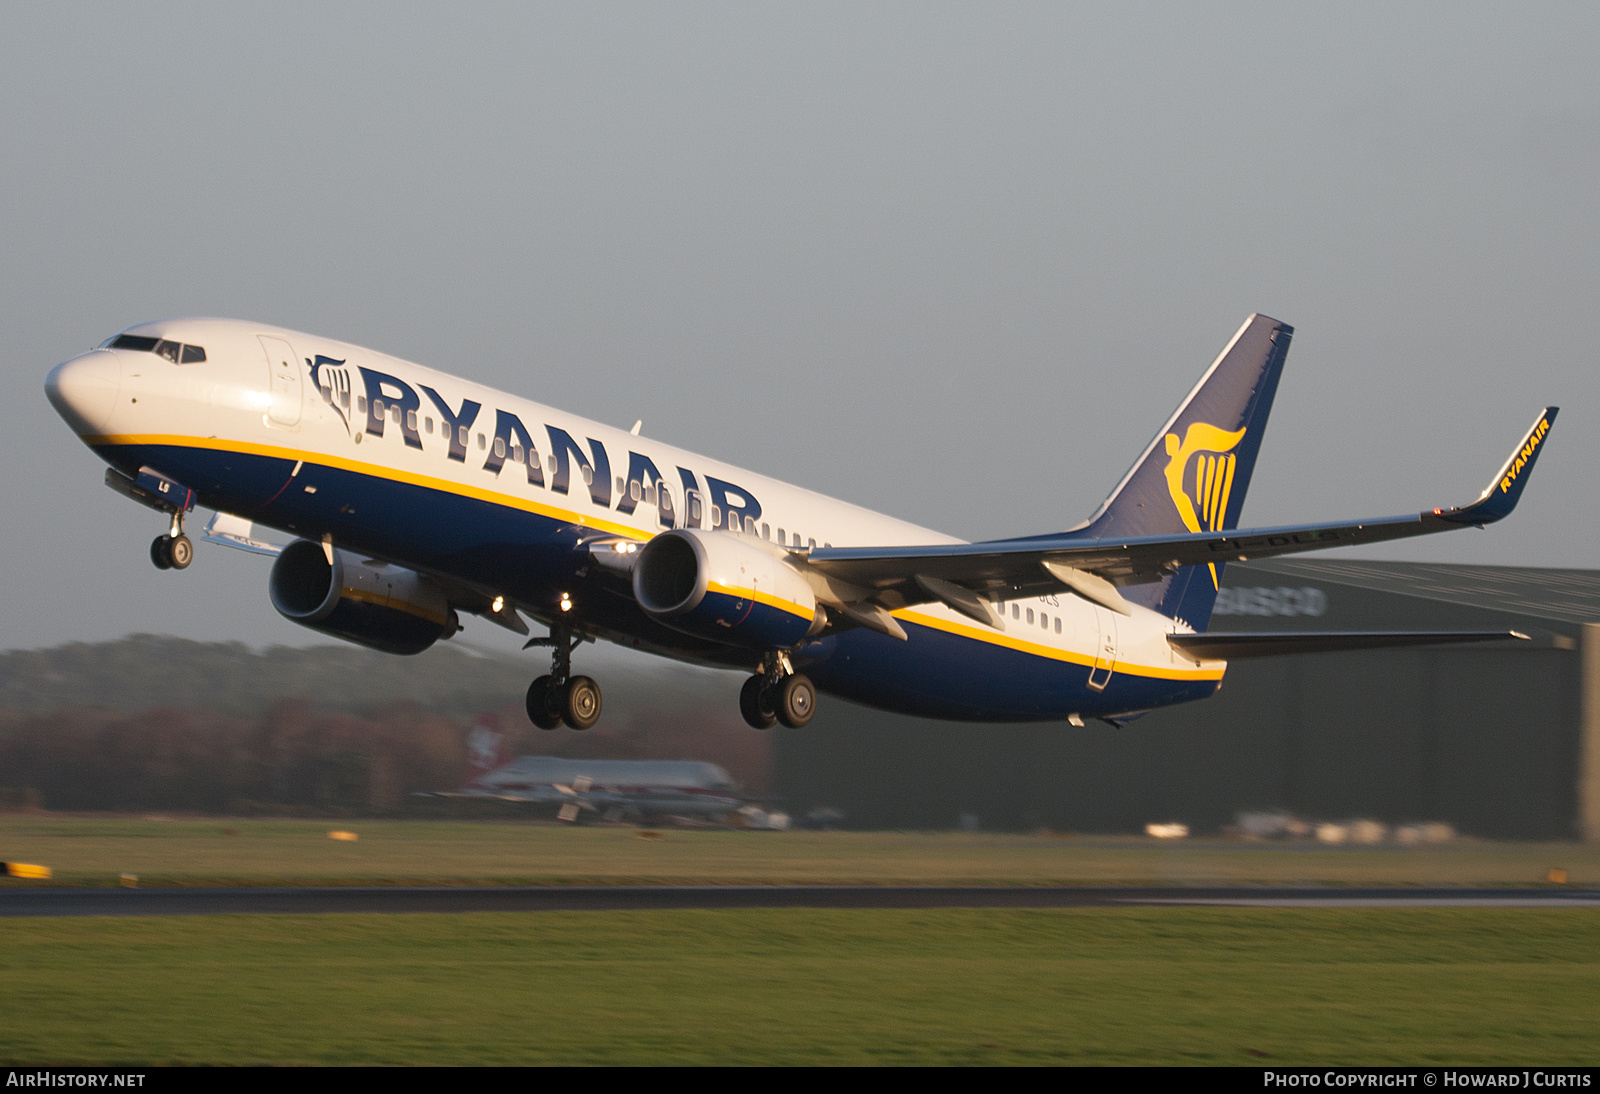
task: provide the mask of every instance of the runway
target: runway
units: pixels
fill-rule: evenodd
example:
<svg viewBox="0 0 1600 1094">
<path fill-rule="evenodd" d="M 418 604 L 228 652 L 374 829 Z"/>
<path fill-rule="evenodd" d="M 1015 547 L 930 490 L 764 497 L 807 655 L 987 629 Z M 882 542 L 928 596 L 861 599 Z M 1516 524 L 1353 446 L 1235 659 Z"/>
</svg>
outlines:
<svg viewBox="0 0 1600 1094">
<path fill-rule="evenodd" d="M 886 909 L 1129 907 L 1471 907 L 1600 909 L 1600 889 L 1513 889 L 1285 887 L 1279 888 L 771 886 L 610 886 L 190 888 L 114 889 L 6 886 L 0 889 L 0 917 L 163 916 L 235 914 L 443 913 L 771 908 Z"/>
</svg>

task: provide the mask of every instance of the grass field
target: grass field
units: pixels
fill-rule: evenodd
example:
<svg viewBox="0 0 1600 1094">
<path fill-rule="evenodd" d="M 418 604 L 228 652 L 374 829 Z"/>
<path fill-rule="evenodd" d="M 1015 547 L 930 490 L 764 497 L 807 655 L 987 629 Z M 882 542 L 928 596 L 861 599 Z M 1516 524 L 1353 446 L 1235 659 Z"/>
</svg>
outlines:
<svg viewBox="0 0 1600 1094">
<path fill-rule="evenodd" d="M 1205 841 L 1162 842 L 1141 838 L 898 832 L 746 832 L 727 830 L 666 830 L 659 839 L 640 839 L 637 829 L 512 823 L 114 818 L 42 814 L 0 816 L 0 860 L 48 864 L 59 884 L 114 885 L 122 872 L 136 874 L 142 885 L 258 884 L 765 883 L 964 884 L 1331 884 L 1517 885 L 1543 882 L 1552 866 L 1566 869 L 1571 884 L 1600 884 L 1600 845 L 1496 843 L 1467 840 L 1421 848 L 1358 848 L 1300 844 Z M 355 830 L 357 842 L 336 842 L 326 836 L 332 828 Z M 40 883 L 0 880 L 0 886 Z"/>
<path fill-rule="evenodd" d="M 0 1059 L 22 1063 L 1175 1063 L 1220 1064 L 1422 1063 L 1595 1064 L 1600 1056 L 1600 934 L 1589 911 L 1472 909 L 1068 909 L 1056 911 L 833 911 L 795 910 L 133 919 L 0 920 Z"/>
<path fill-rule="evenodd" d="M 0 1060 L 9 1062 L 422 1063 L 1595 1063 L 1600 1001 L 1600 935 L 1593 912 L 1557 909 L 1078 909 L 1054 910 L 775 910 L 368 916 L 364 915 L 0 920 Z M 1558 865 L 1575 885 L 1600 883 L 1600 849 L 1574 844 L 1457 843 L 1416 849 L 986 834 L 669 831 L 645 840 L 636 829 L 507 823 L 119 818 L 46 815 L 0 816 L 0 858 L 51 865 L 57 884 L 107 885 L 132 872 L 145 884 L 639 883 L 1184 884 L 1537 884 Z M 327 839 L 332 828 L 356 831 L 354 843 Z"/>
</svg>

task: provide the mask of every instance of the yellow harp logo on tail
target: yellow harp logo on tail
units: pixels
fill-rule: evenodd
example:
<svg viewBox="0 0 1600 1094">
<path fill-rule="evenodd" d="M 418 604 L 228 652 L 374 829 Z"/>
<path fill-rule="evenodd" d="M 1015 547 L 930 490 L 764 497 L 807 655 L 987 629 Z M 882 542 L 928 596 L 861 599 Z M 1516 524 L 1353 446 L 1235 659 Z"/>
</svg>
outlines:
<svg viewBox="0 0 1600 1094">
<path fill-rule="evenodd" d="M 1224 522 L 1236 466 L 1233 450 L 1246 433 L 1246 429 L 1230 432 L 1204 422 L 1196 422 L 1189 425 L 1182 440 L 1172 432 L 1164 437 L 1165 450 L 1169 458 L 1165 473 L 1170 495 L 1185 526 L 1193 533 L 1220 530 Z M 1208 564 L 1215 588 L 1219 583 L 1215 564 Z"/>
</svg>

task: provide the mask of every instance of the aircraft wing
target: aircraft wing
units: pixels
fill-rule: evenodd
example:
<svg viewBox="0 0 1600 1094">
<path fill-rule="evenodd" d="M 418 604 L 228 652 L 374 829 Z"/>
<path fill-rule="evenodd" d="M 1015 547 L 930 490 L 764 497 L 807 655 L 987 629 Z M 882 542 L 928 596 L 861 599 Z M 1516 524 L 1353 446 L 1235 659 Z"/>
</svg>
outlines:
<svg viewBox="0 0 1600 1094">
<path fill-rule="evenodd" d="M 1547 407 L 1480 497 L 1470 505 L 1362 521 L 1097 540 L 1070 532 L 1027 538 L 966 544 L 889 547 L 820 548 L 808 552 L 807 564 L 827 577 L 869 592 L 870 597 L 889 608 L 939 601 L 982 621 L 992 621 L 993 612 L 977 594 L 998 594 L 1008 598 L 1057 592 L 1064 586 L 1093 601 L 1127 614 L 1129 608 L 1115 587 L 1156 581 L 1185 566 L 1252 560 L 1305 551 L 1368 544 L 1493 523 L 1510 514 L 1518 501 L 1559 408 Z"/>
</svg>

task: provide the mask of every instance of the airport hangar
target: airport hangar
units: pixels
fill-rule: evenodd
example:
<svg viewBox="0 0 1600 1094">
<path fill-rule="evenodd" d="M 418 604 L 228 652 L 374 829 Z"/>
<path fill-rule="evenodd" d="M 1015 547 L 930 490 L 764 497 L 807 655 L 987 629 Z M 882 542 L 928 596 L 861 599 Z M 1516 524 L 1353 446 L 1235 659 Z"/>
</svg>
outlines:
<svg viewBox="0 0 1600 1094">
<path fill-rule="evenodd" d="M 1343 560 L 1277 560 L 1227 566 L 1212 631 L 1507 629 L 1528 634 L 1532 641 L 1291 656 L 1232 663 L 1219 693 L 1207 700 L 1156 711 L 1119 728 L 1092 721 L 1086 726 L 961 724 L 912 719 L 837 702 L 826 705 L 810 728 L 778 731 L 775 789 L 797 818 L 818 807 L 837 809 L 851 828 L 949 828 L 963 817 L 985 829 L 1136 833 L 1148 822 L 1183 821 L 1197 833 L 1219 831 L 1244 811 L 1282 810 L 1311 821 L 1370 818 L 1389 823 L 1444 821 L 1468 836 L 1600 841 L 1600 571 Z"/>
</svg>

